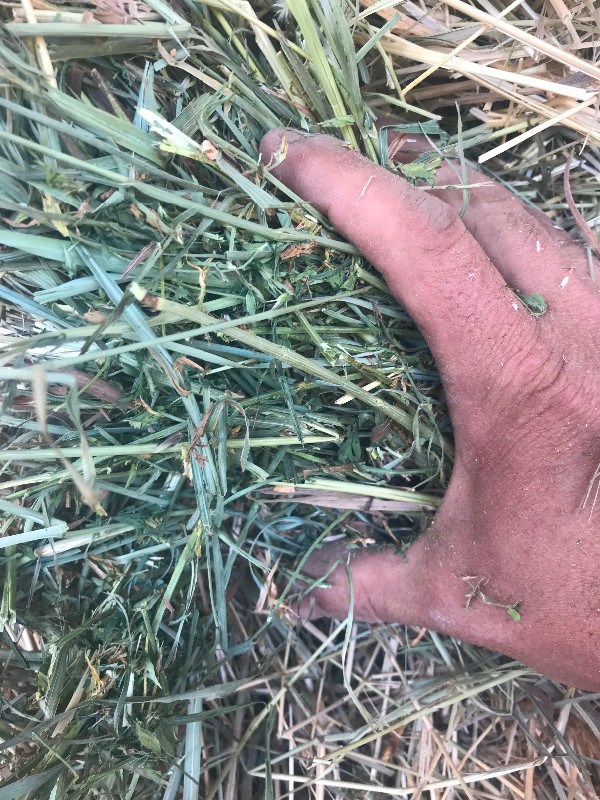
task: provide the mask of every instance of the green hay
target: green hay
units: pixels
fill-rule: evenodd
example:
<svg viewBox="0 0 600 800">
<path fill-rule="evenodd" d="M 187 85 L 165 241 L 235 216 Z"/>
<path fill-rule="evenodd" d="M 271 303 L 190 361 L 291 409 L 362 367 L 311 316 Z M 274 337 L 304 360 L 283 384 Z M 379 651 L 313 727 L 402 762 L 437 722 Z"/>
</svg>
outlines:
<svg viewBox="0 0 600 800">
<path fill-rule="evenodd" d="M 425 527 L 442 498 L 451 470 L 451 432 L 437 371 L 420 333 L 352 246 L 341 240 L 321 216 L 276 181 L 257 159 L 259 139 L 274 124 L 335 133 L 379 162 L 381 145 L 372 123 L 381 106 L 410 108 L 416 128 L 427 130 L 453 155 L 502 135 L 480 125 L 448 139 L 429 112 L 385 92 L 365 93 L 372 56 L 381 51 L 381 34 L 364 15 L 355 22 L 362 44 L 353 39 L 350 10 L 334 0 L 287 2 L 296 23 L 283 36 L 270 12 L 258 19 L 250 6 L 235 2 L 186 3 L 184 17 L 153 0 L 157 21 L 103 26 L 104 41 L 73 38 L 98 35 L 94 25 L 55 22 L 48 43 L 59 89 L 49 87 L 23 37 L 45 33 L 46 26 L 10 23 L 1 38 L 0 206 L 5 223 L 0 232 L 0 300 L 5 304 L 0 373 L 3 382 L 1 476 L 3 671 L 6 688 L 0 716 L 4 776 L 0 799 L 123 798 L 274 797 L 280 761 L 326 746 L 342 754 L 439 709 L 455 714 L 460 703 L 474 696 L 507 700 L 527 671 L 465 645 L 458 655 L 434 634 L 415 647 L 409 659 L 419 656 L 459 673 L 457 683 L 416 675 L 410 693 L 378 711 L 380 731 L 373 734 L 364 695 L 346 709 L 340 731 L 284 743 L 274 735 L 283 700 L 303 708 L 302 696 L 334 673 L 380 700 L 386 692 L 370 679 L 369 659 L 383 647 L 377 631 L 354 631 L 351 618 L 318 637 L 285 625 L 277 615 L 250 613 L 275 561 L 281 557 L 278 577 L 326 535 L 360 535 L 405 544 Z M 358 509 L 341 516 L 331 497 L 381 503 L 375 516 Z M 328 494 L 328 507 L 300 503 L 293 486 Z M 334 781 L 369 783 L 368 770 L 355 764 Z M 23 635 L 39 634 L 39 647 L 25 648 Z M 155 60 L 154 39 L 164 40 Z"/>
</svg>

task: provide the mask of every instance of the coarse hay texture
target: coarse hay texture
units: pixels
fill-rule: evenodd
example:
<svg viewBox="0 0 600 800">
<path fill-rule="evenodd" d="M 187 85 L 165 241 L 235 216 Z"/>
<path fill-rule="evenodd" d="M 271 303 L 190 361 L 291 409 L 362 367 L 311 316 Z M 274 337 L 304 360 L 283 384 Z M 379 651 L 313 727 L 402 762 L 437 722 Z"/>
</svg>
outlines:
<svg viewBox="0 0 600 800">
<path fill-rule="evenodd" d="M 348 619 L 299 625 L 281 588 L 300 560 L 324 541 L 349 536 L 356 547 L 394 543 L 400 550 L 426 527 L 440 503 L 452 469 L 452 431 L 436 366 L 419 332 L 366 261 L 314 210 L 279 183 L 257 157 L 260 138 L 275 125 L 334 135 L 427 190 L 441 156 L 473 161 L 593 249 L 597 248 L 600 125 L 598 114 L 600 12 L 589 2 L 520 2 L 284 0 L 248 3 L 241 0 L 58 3 L 24 0 L 2 5 L 0 123 L 1 476 L 0 800 L 262 798 L 595 798 L 599 783 L 600 729 L 598 698 L 551 682 L 497 653 L 401 625 L 367 626 Z M 427 134 L 432 149 L 411 165 L 393 166 L 386 157 L 389 129 L 375 130 L 377 117 L 397 116 L 399 132 Z"/>
</svg>

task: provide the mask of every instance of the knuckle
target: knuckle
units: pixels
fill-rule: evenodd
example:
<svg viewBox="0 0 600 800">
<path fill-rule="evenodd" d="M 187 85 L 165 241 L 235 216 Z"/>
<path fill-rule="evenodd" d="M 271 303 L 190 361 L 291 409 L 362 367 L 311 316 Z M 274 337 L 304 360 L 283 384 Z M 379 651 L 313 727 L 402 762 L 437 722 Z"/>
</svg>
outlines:
<svg viewBox="0 0 600 800">
<path fill-rule="evenodd" d="M 520 368 L 522 372 L 520 383 L 523 385 L 522 394 L 524 402 L 532 402 L 536 405 L 548 406 L 553 408 L 556 401 L 563 393 L 567 363 L 565 358 L 553 354 L 546 354 L 542 357 L 526 358 Z"/>
<path fill-rule="evenodd" d="M 468 426 L 467 437 L 469 448 L 472 452 L 518 453 L 533 446 L 540 457 L 542 452 L 554 452 L 562 448 L 595 440 L 600 432 L 600 383 L 592 370 L 585 370 L 575 360 L 570 361 L 553 347 L 542 343 L 541 337 L 534 336 L 531 342 L 515 342 L 507 349 L 507 342 L 503 342 L 501 367 L 486 388 L 485 395 L 487 408 L 495 409 L 493 415 L 478 416 L 475 424 Z"/>
<path fill-rule="evenodd" d="M 561 359 L 561 365 L 555 368 L 554 373 L 541 380 L 540 384 L 536 391 L 536 401 L 535 405 L 539 407 L 541 418 L 553 417 L 559 424 L 576 424 L 574 435 L 585 433 L 590 427 L 596 431 L 600 428 L 600 421 L 598 417 L 598 386 L 594 385 L 596 381 L 590 381 L 585 373 L 580 370 L 573 370 L 567 361 Z"/>
<path fill-rule="evenodd" d="M 552 351 L 543 357 L 524 358 L 515 379 L 515 386 L 518 390 L 515 396 L 516 404 L 516 414 L 519 427 L 533 426 L 549 435 L 553 433 L 562 436 L 567 428 L 575 438 L 586 438 L 600 428 L 600 421 L 598 417 L 598 391 L 599 387 L 590 372 L 586 372 L 563 356 Z"/>
</svg>

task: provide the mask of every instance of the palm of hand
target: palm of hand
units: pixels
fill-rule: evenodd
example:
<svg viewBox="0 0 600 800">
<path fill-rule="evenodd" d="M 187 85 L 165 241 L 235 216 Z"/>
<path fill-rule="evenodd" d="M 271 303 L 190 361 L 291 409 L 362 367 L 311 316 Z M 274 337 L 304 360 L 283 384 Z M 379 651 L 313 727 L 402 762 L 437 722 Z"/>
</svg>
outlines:
<svg viewBox="0 0 600 800">
<path fill-rule="evenodd" d="M 391 289 L 422 330 L 438 362 L 455 431 L 456 460 L 448 491 L 432 525 L 401 557 L 390 552 L 346 551 L 343 545 L 325 548 L 311 557 L 304 571 L 316 577 L 325 574 L 338 559 L 350 563 L 357 619 L 424 625 L 465 640 L 500 650 L 551 676 L 582 688 L 600 689 L 600 592 L 596 577 L 600 546 L 595 497 L 599 479 L 594 476 L 600 461 L 600 294 L 591 278 L 587 254 L 546 218 L 497 185 L 474 188 L 464 223 L 458 217 L 463 195 L 459 190 L 419 191 L 327 137 L 308 137 L 287 131 L 287 155 L 273 172 L 321 211 L 382 272 Z M 331 588 L 316 589 L 301 605 L 300 615 L 346 616 L 349 598 L 347 572 L 340 566 L 328 578 Z M 508 286 L 528 295 L 539 292 L 547 302 L 547 312 L 535 318 Z M 280 145 L 281 131 L 271 131 L 262 143 L 265 164 Z M 443 185 L 458 182 L 449 166 L 440 169 L 437 181 Z M 488 182 L 473 169 L 468 176 L 469 183 Z M 517 622 L 507 611 L 518 603 L 521 619 Z"/>
</svg>

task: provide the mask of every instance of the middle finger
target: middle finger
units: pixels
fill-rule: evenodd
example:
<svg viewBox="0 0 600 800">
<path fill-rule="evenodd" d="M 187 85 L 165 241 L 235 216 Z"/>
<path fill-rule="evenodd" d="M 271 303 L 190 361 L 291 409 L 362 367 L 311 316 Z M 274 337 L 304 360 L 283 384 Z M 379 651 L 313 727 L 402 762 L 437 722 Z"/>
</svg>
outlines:
<svg viewBox="0 0 600 800">
<path fill-rule="evenodd" d="M 508 189 L 471 167 L 466 166 L 467 184 L 488 184 L 471 189 L 468 207 L 463 222 L 510 287 L 528 295 L 539 293 L 547 303 L 552 317 L 587 316 L 591 313 L 600 314 L 598 289 L 591 278 L 587 252 L 539 210 L 527 206 Z M 431 150 L 431 145 L 424 136 L 409 135 L 393 158 L 402 164 L 412 161 L 420 154 Z M 462 166 L 456 161 L 451 164 L 445 163 L 437 170 L 436 183 L 439 187 L 458 184 Z M 458 212 L 463 208 L 463 193 L 461 189 L 435 188 L 430 191 Z M 394 144 L 395 137 L 390 137 L 390 149 Z"/>
</svg>

